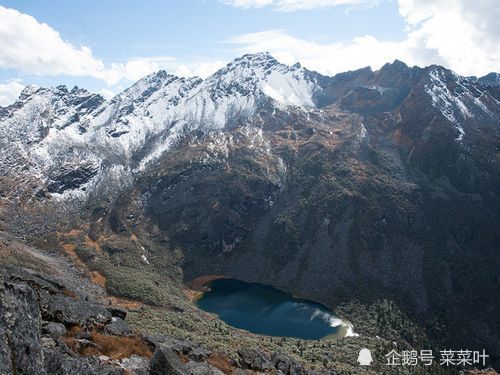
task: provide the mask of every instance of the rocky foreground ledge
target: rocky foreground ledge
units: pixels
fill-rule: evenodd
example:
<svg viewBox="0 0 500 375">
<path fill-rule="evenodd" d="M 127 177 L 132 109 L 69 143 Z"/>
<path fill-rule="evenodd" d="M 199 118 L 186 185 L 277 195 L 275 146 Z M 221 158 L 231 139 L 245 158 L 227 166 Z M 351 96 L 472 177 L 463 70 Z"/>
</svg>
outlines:
<svg viewBox="0 0 500 375">
<path fill-rule="evenodd" d="M 97 374 L 211 374 L 261 372 L 288 374 L 308 374 L 317 373 L 306 369 L 284 354 L 275 351 L 270 357 L 256 349 L 242 348 L 238 349 L 239 361 L 225 361 L 215 358 L 209 350 L 192 342 L 167 336 L 146 336 L 133 331 L 125 321 L 127 310 L 116 306 L 106 306 L 84 290 L 69 287 L 56 278 L 47 274 L 31 272 L 16 266 L 0 266 L 0 374 L 60 374 L 64 375 Z"/>
</svg>

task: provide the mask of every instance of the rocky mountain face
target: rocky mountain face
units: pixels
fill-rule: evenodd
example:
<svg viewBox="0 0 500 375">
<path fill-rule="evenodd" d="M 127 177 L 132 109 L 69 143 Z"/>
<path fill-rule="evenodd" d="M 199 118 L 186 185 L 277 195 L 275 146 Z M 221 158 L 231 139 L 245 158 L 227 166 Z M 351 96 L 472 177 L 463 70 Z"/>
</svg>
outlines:
<svg viewBox="0 0 500 375">
<path fill-rule="evenodd" d="M 185 135 L 197 131 L 204 133 L 243 125 L 263 107 L 273 105 L 280 107 L 289 105 L 314 107 L 315 94 L 320 88 L 315 83 L 318 75 L 297 66 L 291 67 L 280 64 L 268 54 L 247 55 L 236 60 L 204 81 L 196 77 L 186 79 L 173 76 L 161 71 L 146 77 L 109 101 L 76 87 L 69 92 L 65 86 L 50 89 L 29 87 L 23 91 L 18 101 L 0 112 L 2 148 L 7 151 L 0 160 L 3 170 L 17 177 L 36 178 L 40 186 L 38 194 L 50 193 L 57 199 L 77 198 L 86 199 L 93 191 L 102 194 L 112 185 L 119 188 L 131 184 L 131 179 L 139 174 L 164 153 L 175 148 Z"/>
<path fill-rule="evenodd" d="M 498 73 L 493 72 L 479 78 L 478 80 L 483 83 L 494 86 L 496 86 L 500 85 L 500 74 Z"/>
<path fill-rule="evenodd" d="M 389 298 L 425 328 L 431 340 L 456 347 L 486 348 L 493 358 L 500 356 L 500 301 L 498 296 L 500 185 L 500 88 L 493 77 L 467 78 L 439 66 L 409 67 L 398 60 L 375 71 L 367 68 L 327 77 L 297 65 L 285 66 L 266 53 L 239 57 L 207 79 L 175 77 L 163 71 L 147 76 L 110 100 L 77 88 L 26 88 L 16 103 L 0 110 L 0 189 L 3 229 L 22 232 L 19 220 L 29 221 L 44 211 L 57 206 L 56 225 L 82 230 L 92 241 L 104 245 L 99 253 L 78 255 L 79 260 L 107 276 L 107 290 L 112 286 L 112 267 L 126 267 L 136 273 L 147 261 L 152 280 L 178 264 L 182 271 L 168 274 L 171 285 L 203 275 L 220 274 L 271 285 L 331 306 L 354 300 L 370 303 L 379 298 Z M 137 294 L 114 286 L 112 292 L 132 298 Z"/>
</svg>

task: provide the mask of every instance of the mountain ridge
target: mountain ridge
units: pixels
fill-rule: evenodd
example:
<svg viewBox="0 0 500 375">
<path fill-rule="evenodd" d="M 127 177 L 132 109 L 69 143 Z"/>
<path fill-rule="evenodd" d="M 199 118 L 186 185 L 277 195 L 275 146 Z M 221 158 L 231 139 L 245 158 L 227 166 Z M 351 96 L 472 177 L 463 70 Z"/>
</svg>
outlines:
<svg viewBox="0 0 500 375">
<path fill-rule="evenodd" d="M 488 105 L 467 92 L 469 103 L 465 104 L 447 90 L 448 81 L 456 81 L 463 91 L 471 89 L 490 96 L 487 90 L 478 90 L 471 81 L 439 66 L 432 66 L 425 68 L 409 67 L 400 61 L 385 65 L 378 71 L 374 72 L 366 68 L 329 77 L 303 68 L 299 65 L 289 66 L 281 64 L 268 53 L 246 54 L 232 61 L 205 80 L 196 77 L 180 78 L 162 71 L 147 76 L 109 100 L 76 87 L 69 91 L 64 85 L 52 89 L 28 87 L 23 91 L 18 101 L 0 112 L 1 134 L 7 142 L 37 144 L 41 147 L 22 146 L 16 151 L 22 157 L 36 160 L 39 167 L 33 174 L 45 174 L 52 163 L 46 153 L 53 153 L 50 136 L 62 138 L 53 142 L 60 147 L 79 148 L 86 147 L 85 158 L 94 160 L 95 169 L 114 169 L 110 174 L 123 174 L 122 179 L 129 180 L 137 172 L 175 145 L 184 134 L 198 129 L 209 132 L 239 125 L 248 120 L 260 107 L 271 105 L 282 111 L 292 107 L 296 110 L 318 110 L 337 101 L 352 111 L 391 110 L 410 93 L 409 83 L 429 73 L 430 79 L 426 89 L 436 107 L 454 124 L 458 138 L 463 137 L 463 129 L 454 117 L 459 116 L 460 123 L 473 112 L 466 107 L 479 106 L 488 114 Z M 377 101 L 376 95 L 382 96 L 381 107 L 353 108 L 349 102 L 354 100 L 358 106 L 362 95 Z M 394 75 L 404 75 L 394 88 L 385 87 Z M 23 124 L 16 137 L 13 121 Z M 359 76 L 363 81 L 352 89 L 353 81 Z M 342 88 L 345 78 L 348 82 L 347 91 Z M 110 159 L 112 166 L 105 166 Z"/>
</svg>

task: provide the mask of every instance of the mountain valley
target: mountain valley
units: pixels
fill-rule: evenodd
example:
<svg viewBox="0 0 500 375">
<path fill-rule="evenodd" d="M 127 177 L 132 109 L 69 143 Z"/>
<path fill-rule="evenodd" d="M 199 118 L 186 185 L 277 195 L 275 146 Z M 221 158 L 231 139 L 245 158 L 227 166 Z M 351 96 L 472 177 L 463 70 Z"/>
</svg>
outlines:
<svg viewBox="0 0 500 375">
<path fill-rule="evenodd" d="M 298 373 L 379 374 L 386 370 L 384 355 L 392 349 L 485 349 L 490 356 L 489 367 L 500 369 L 499 233 L 500 213 L 500 85 L 494 74 L 481 78 L 460 76 L 442 66 L 410 67 L 397 60 L 376 71 L 365 68 L 328 77 L 296 65 L 283 65 L 266 52 L 241 56 L 206 79 L 177 77 L 162 71 L 147 76 L 110 100 L 82 89 L 26 87 L 15 104 L 0 108 L 0 261 L 4 282 L 21 289 L 42 290 L 44 281 L 56 277 L 63 287 L 46 286 L 52 296 L 64 295 L 66 289 L 101 308 L 118 305 L 127 310 L 125 322 L 138 333 L 137 356 L 156 359 L 163 344 L 173 349 L 182 362 L 173 373 L 182 373 L 191 360 L 205 367 L 190 373 L 238 373 L 242 371 Z M 235 329 L 197 308 L 193 301 L 199 291 L 189 287 L 194 279 L 214 274 L 264 284 L 327 306 L 353 326 L 355 335 L 339 339 L 305 340 L 266 337 Z M 122 356 L 102 351 L 83 351 L 68 344 L 80 340 L 70 328 L 86 326 L 99 340 L 109 322 L 60 319 L 44 312 L 47 301 L 41 293 L 41 319 L 64 324 L 72 336 L 63 340 L 73 352 L 107 355 L 111 371 L 124 365 Z M 378 364 L 363 370 L 356 361 L 360 348 L 370 348 Z M 401 367 L 401 374 L 449 373 L 447 368 Z M 181 349 L 171 340 L 189 340 L 188 349 Z M 279 367 L 279 355 L 285 356 L 286 371 Z"/>
</svg>

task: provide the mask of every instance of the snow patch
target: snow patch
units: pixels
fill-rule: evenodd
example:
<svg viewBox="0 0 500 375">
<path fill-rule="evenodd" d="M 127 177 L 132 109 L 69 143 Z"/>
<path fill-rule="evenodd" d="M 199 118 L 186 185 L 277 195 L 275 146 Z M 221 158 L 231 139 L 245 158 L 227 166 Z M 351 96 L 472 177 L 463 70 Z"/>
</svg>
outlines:
<svg viewBox="0 0 500 375">
<path fill-rule="evenodd" d="M 448 87 L 445 81 L 444 73 L 437 68 L 433 68 L 429 73 L 431 83 L 424 86 L 426 91 L 430 96 L 432 101 L 432 105 L 440 111 L 453 125 L 458 132 L 457 141 L 461 141 L 465 134 L 463 127 L 463 122 L 468 118 L 474 117 L 467 104 L 468 102 L 475 105 L 484 112 L 491 114 L 484 104 L 474 96 L 474 95 L 464 83 L 464 78 L 452 73 L 454 83 L 455 87 L 453 93 Z"/>
<path fill-rule="evenodd" d="M 346 337 L 357 337 L 361 336 L 359 334 L 354 332 L 353 325 L 350 323 L 348 323 L 347 326 L 347 330 L 345 336 Z"/>
</svg>

